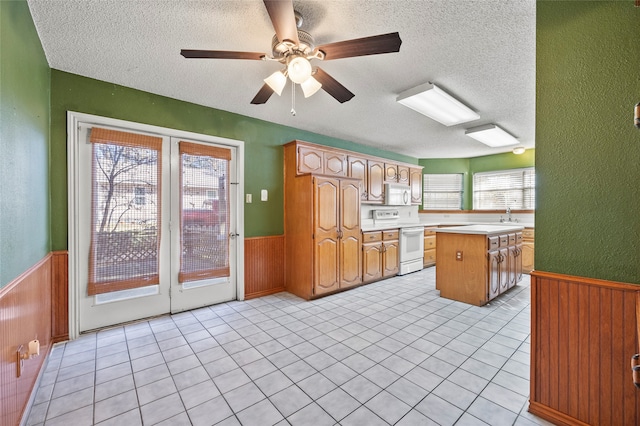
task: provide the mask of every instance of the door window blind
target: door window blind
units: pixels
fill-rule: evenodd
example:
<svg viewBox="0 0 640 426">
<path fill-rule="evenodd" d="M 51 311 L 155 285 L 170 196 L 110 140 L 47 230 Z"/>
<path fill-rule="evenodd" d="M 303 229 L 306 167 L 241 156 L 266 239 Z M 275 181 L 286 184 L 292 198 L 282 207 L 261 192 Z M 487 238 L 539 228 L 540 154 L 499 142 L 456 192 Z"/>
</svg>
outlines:
<svg viewBox="0 0 640 426">
<path fill-rule="evenodd" d="M 159 284 L 158 252 L 160 239 L 160 172 L 162 138 L 95 127 L 91 130 L 92 158 L 91 242 L 90 249 L 88 295 L 93 295 Z"/>
<path fill-rule="evenodd" d="M 454 174 L 423 174 L 423 209 L 428 210 L 445 210 L 462 209 L 463 174 L 458 173 Z"/>
<path fill-rule="evenodd" d="M 535 209 L 535 168 L 531 168 L 497 171 L 491 172 L 475 173 L 473 177 L 473 208 L 476 210 L 492 210 L 521 209 L 531 210 Z"/>
<path fill-rule="evenodd" d="M 228 189 L 229 163 L 231 159 L 231 150 L 224 148 L 180 141 L 179 145 L 180 157 L 180 188 L 181 245 L 180 268 L 178 279 L 180 283 L 229 276 L 229 208 Z"/>
</svg>

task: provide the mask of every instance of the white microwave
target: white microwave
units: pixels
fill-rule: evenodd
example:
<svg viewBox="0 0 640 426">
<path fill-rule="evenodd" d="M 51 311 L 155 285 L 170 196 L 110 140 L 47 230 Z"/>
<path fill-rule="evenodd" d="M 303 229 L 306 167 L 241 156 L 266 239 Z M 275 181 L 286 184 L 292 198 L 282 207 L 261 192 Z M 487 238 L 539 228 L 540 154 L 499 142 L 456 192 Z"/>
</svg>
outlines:
<svg viewBox="0 0 640 426">
<path fill-rule="evenodd" d="M 410 187 L 407 185 L 396 184 L 390 183 L 385 183 L 385 198 L 384 202 L 386 206 L 387 205 L 402 206 L 411 205 L 411 198 Z"/>
</svg>

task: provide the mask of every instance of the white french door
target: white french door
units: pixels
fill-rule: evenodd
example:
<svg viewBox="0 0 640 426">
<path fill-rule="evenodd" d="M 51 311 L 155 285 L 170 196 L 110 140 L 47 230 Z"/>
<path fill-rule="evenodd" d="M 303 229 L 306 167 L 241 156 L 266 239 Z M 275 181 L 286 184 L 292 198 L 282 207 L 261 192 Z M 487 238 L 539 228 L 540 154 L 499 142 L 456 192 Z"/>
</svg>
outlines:
<svg viewBox="0 0 640 426">
<path fill-rule="evenodd" d="M 167 313 L 173 313 L 244 297 L 238 285 L 240 266 L 243 255 L 237 236 L 241 233 L 240 175 L 238 161 L 242 146 L 235 141 L 156 128 L 89 116 L 95 120 L 81 121 L 83 115 L 70 112 L 69 127 L 73 126 L 74 135 L 70 137 L 69 171 L 70 203 L 70 337 L 75 337 L 80 332 Z"/>
</svg>

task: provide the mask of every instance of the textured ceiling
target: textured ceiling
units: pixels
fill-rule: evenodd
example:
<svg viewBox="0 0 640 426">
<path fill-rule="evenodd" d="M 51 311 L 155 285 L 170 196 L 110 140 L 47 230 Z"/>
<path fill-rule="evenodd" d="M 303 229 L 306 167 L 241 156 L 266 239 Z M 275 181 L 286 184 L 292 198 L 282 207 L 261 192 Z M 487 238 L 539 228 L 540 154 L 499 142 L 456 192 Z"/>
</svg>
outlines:
<svg viewBox="0 0 640 426">
<path fill-rule="evenodd" d="M 278 63 L 246 60 L 186 59 L 179 54 L 180 49 L 232 50 L 270 53 L 273 29 L 262 0 L 205 1 L 167 0 L 27 0 L 50 66 L 56 69 L 363 144 L 419 158 L 472 157 L 510 151 L 510 148 L 490 148 L 464 135 L 465 129 L 489 123 L 496 123 L 518 138 L 522 146 L 533 147 L 535 140 L 535 0 L 420 0 L 348 0 L 294 1 L 294 6 L 304 17 L 303 29 L 314 35 L 316 45 L 398 31 L 403 41 L 400 52 L 315 63 L 356 94 L 351 101 L 340 104 L 322 90 L 308 99 L 296 92 L 296 116 L 291 116 L 291 89 L 289 84 L 280 98 L 275 94 L 265 105 L 250 105 L 251 100 L 263 84 L 262 80 L 280 67 Z M 478 112 L 481 118 L 471 123 L 446 127 L 395 102 L 398 93 L 426 82 L 433 82 Z"/>
</svg>

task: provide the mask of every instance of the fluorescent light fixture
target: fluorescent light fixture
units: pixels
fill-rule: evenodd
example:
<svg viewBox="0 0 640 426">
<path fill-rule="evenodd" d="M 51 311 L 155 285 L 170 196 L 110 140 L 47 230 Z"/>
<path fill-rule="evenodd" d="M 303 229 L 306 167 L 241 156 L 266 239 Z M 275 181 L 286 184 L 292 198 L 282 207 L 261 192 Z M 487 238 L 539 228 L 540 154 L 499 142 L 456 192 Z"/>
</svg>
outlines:
<svg viewBox="0 0 640 426">
<path fill-rule="evenodd" d="M 525 152 L 525 148 L 523 147 L 516 147 L 512 149 L 513 154 L 519 155 L 524 153 Z"/>
<path fill-rule="evenodd" d="M 309 77 L 309 78 L 302 83 L 301 82 L 301 87 L 303 91 L 305 98 L 307 98 L 311 96 L 317 92 L 322 86 L 323 85 L 319 82 L 313 77 Z"/>
<path fill-rule="evenodd" d="M 396 101 L 447 126 L 450 126 L 476 120 L 480 118 L 478 114 L 444 91 L 432 83 L 426 83 L 398 94 Z"/>
<path fill-rule="evenodd" d="M 270 76 L 263 80 L 272 90 L 280 96 L 286 84 L 287 80 L 286 76 L 280 71 L 277 71 Z"/>
<path fill-rule="evenodd" d="M 515 137 L 508 133 L 498 126 L 494 124 L 490 124 L 481 126 L 466 130 L 465 134 L 491 147 L 499 147 L 518 144 L 519 142 Z"/>
</svg>

